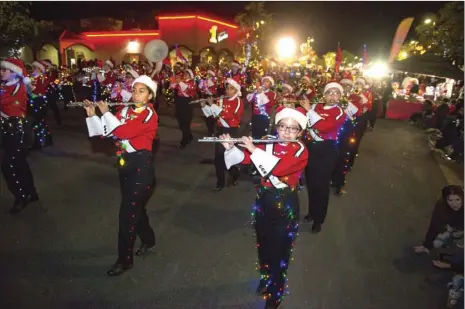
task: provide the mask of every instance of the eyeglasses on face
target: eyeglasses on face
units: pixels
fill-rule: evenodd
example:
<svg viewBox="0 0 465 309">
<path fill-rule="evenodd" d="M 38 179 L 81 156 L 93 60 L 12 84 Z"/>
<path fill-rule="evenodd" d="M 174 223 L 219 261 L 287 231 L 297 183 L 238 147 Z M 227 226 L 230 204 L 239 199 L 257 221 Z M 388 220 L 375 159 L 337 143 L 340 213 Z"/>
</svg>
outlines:
<svg viewBox="0 0 465 309">
<path fill-rule="evenodd" d="M 284 131 L 289 130 L 290 133 L 298 133 L 300 131 L 300 127 L 296 126 L 289 126 L 291 127 L 284 125 L 286 124 L 278 124 L 277 128 L 278 128 L 279 131 Z"/>
</svg>

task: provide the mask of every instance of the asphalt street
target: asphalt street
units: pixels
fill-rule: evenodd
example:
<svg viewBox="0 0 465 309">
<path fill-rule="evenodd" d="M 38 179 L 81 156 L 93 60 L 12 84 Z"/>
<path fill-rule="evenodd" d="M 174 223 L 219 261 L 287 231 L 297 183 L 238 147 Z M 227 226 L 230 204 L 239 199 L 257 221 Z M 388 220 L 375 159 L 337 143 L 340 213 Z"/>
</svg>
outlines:
<svg viewBox="0 0 465 309">
<path fill-rule="evenodd" d="M 201 162 L 213 158 L 213 145 L 194 143 L 184 150 L 176 148 L 180 135 L 174 119 L 165 110 L 160 121 L 161 146 L 156 157 L 157 188 L 146 209 L 157 236 L 157 246 L 153 253 L 142 260 L 136 259 L 134 268 L 120 277 L 106 277 L 106 270 L 115 262 L 118 214 L 120 195 L 112 148 L 106 140 L 87 138 L 82 110 L 63 111 L 64 125 L 59 127 L 50 122 L 55 145 L 31 154 L 29 159 L 41 201 L 31 205 L 16 217 L 6 214 L 13 201 L 2 180 L 0 187 L 0 309 L 78 308 L 217 309 L 261 309 L 264 301 L 254 294 L 258 275 L 255 269 L 256 253 L 250 213 L 255 194 L 250 180 L 245 175 L 238 186 L 214 193 L 215 178 L 213 165 Z M 283 302 L 283 309 L 436 309 L 444 307 L 445 286 L 450 276 L 432 269 L 426 257 L 417 256 L 411 252 L 411 247 L 420 243 L 426 229 L 433 206 L 448 178 L 428 148 L 426 135 L 402 121 L 378 120 L 376 127 L 364 137 L 354 169 L 347 177 L 347 194 L 341 197 L 332 196 L 327 221 L 319 235 L 310 234 L 310 226 L 302 224 L 289 274 L 289 294 Z M 193 124 L 194 135 L 204 137 L 206 129 L 201 118 L 196 117 Z M 301 193 L 301 208 L 306 215 L 306 193 Z"/>
</svg>

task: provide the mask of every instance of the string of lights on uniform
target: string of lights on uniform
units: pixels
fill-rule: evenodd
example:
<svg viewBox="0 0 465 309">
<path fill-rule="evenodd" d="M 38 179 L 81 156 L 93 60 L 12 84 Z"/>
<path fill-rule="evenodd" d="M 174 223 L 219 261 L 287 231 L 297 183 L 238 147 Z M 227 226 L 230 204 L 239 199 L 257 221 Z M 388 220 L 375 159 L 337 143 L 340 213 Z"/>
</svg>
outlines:
<svg viewBox="0 0 465 309">
<path fill-rule="evenodd" d="M 281 274 L 283 277 L 285 290 L 281 290 L 276 294 L 277 298 L 276 302 L 280 303 L 285 295 L 289 295 L 288 277 L 287 276 L 289 260 L 293 261 L 294 246 L 298 233 L 298 226 L 297 219 L 291 205 L 288 204 L 284 205 L 284 189 L 273 189 L 258 185 L 256 187 L 257 193 L 256 202 L 253 206 L 251 213 L 252 217 L 251 224 L 254 225 L 256 221 L 256 215 L 262 211 L 262 210 L 258 202 L 266 190 L 277 190 L 278 194 L 276 196 L 275 203 L 276 201 L 275 207 L 282 210 L 281 215 L 286 216 L 290 221 L 287 227 L 287 231 L 289 240 L 289 250 L 287 255 L 287 259 L 280 261 Z M 260 280 L 265 280 L 267 289 L 273 283 L 273 279 L 269 273 L 269 264 L 261 265 L 258 258 L 256 264 L 256 269 L 260 274 Z M 279 180 L 284 183 L 287 183 L 289 177 L 283 177 Z M 264 299 L 266 300 L 272 297 L 271 293 L 264 294 Z M 292 193 L 297 190 L 297 188 L 285 189 L 290 191 Z M 257 241 L 256 247 L 257 249 L 261 246 Z"/>
<path fill-rule="evenodd" d="M 15 149 L 15 153 L 19 153 L 21 148 L 23 148 L 25 132 L 24 128 L 26 121 L 23 114 L 23 117 L 14 117 L 8 118 L 0 117 L 0 127 L 2 130 L 2 135 L 4 136 L 4 140 L 8 139 L 7 135 L 14 138 L 20 136 L 20 142 L 17 149 Z M 18 167 L 18 165 L 13 162 L 16 158 L 16 156 L 12 156 L 12 161 L 7 164 L 7 168 L 10 169 L 10 173 L 7 174 L 11 175 L 14 179 L 14 181 L 17 185 L 20 195 L 24 199 L 26 199 L 26 194 L 24 189 L 23 191 L 23 184 L 17 176 L 15 170 L 15 166 Z M 2 91 L 0 89 L 0 96 L 2 95 Z M 15 120 L 15 124 L 11 123 Z"/>
<path fill-rule="evenodd" d="M 48 126 L 45 120 L 48 103 L 47 95 L 37 95 L 33 93 L 27 93 L 30 98 L 28 101 L 28 106 L 29 110 L 32 115 L 33 122 L 32 123 L 32 127 L 34 134 L 34 145 L 37 146 L 43 147 L 50 138 L 50 134 Z M 37 78 L 45 78 L 41 73 Z"/>
</svg>

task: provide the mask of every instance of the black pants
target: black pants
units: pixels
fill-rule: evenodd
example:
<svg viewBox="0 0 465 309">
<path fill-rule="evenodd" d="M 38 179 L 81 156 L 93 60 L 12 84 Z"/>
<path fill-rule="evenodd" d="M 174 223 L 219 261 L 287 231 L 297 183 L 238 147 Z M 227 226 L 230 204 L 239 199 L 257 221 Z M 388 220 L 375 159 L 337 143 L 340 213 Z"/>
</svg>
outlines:
<svg viewBox="0 0 465 309">
<path fill-rule="evenodd" d="M 349 162 L 350 168 L 352 168 L 355 162 L 355 160 L 359 150 L 359 147 L 363 138 L 366 127 L 366 122 L 367 122 L 365 114 L 363 114 L 358 119 L 357 117 L 355 126 L 354 130 L 356 143 L 355 141 L 355 148 L 351 153 Z"/>
<path fill-rule="evenodd" d="M 270 295 L 270 300 L 280 302 L 284 291 L 293 244 L 297 236 L 298 229 L 299 203 L 298 195 L 296 190 L 282 189 L 264 189 L 260 186 L 254 210 L 255 228 L 258 252 L 260 279 L 265 281 L 268 287 L 267 291 Z"/>
<path fill-rule="evenodd" d="M 266 115 L 257 115 L 253 114 L 251 118 L 252 128 L 252 137 L 255 138 L 259 139 L 263 137 L 264 136 L 268 135 L 270 127 L 270 117 Z"/>
<path fill-rule="evenodd" d="M 334 187 L 335 185 L 336 190 L 340 190 L 344 186 L 345 182 L 345 177 L 350 169 L 350 161 L 352 153 L 356 150 L 356 142 L 355 125 L 351 120 L 347 120 L 344 125 L 343 130 L 339 136 L 338 151 L 338 156 L 335 168 L 332 177 L 332 182 Z"/>
<path fill-rule="evenodd" d="M 221 143 L 215 143 L 215 151 L 214 162 L 217 179 L 216 187 L 221 187 L 225 186 L 225 176 L 226 166 L 224 158 L 224 154 L 225 150 Z M 230 134 L 233 138 L 238 132 L 238 128 L 231 128 L 217 127 L 217 136 L 224 134 Z M 237 180 L 240 175 L 240 171 L 236 166 L 232 166 L 228 171 L 229 175 L 233 180 Z"/>
<path fill-rule="evenodd" d="M 372 128 L 373 129 L 375 125 L 377 119 L 378 109 L 379 104 L 378 100 L 375 100 L 373 103 L 371 111 L 367 112 L 368 116 L 368 127 Z"/>
<path fill-rule="evenodd" d="M 208 136 L 213 136 L 215 132 L 216 119 L 212 117 L 205 117 L 205 123 L 207 127 Z"/>
<path fill-rule="evenodd" d="M 133 252 L 136 236 L 139 236 L 142 243 L 146 244 L 150 247 L 155 245 L 155 235 L 153 229 L 151 228 L 145 207 L 152 193 L 155 186 L 155 175 L 151 151 L 140 151 L 135 153 L 128 154 L 124 155 L 125 165 L 119 169 L 119 174 L 120 186 L 122 197 L 119 214 L 118 253 L 118 262 L 127 265 L 133 264 Z"/>
<path fill-rule="evenodd" d="M 64 104 L 64 109 L 66 110 L 68 109 L 67 105 L 72 102 L 77 100 L 76 99 L 74 95 L 74 93 L 73 86 L 64 84 L 61 88 L 61 93 L 63 98 Z"/>
<path fill-rule="evenodd" d="M 59 109 L 57 105 L 58 95 L 57 89 L 55 87 L 51 86 L 50 86 L 47 91 L 47 95 L 48 107 L 53 111 L 54 117 L 55 120 L 58 125 L 61 125 L 61 118 Z"/>
<path fill-rule="evenodd" d="M 29 165 L 26 158 L 28 153 L 27 144 L 25 141 L 24 127 L 24 118 L 11 117 L 7 119 L 2 118 L 0 128 L 3 133 L 2 141 L 4 150 L 4 154 L 1 166 L 1 170 L 7 186 L 9 190 L 15 198 L 17 200 L 25 199 L 30 195 L 36 192 L 34 185 L 33 176 Z"/>
<path fill-rule="evenodd" d="M 41 96 L 38 96 L 33 99 L 29 100 L 28 109 L 28 115 L 31 115 L 32 119 L 33 119 L 32 126 L 34 136 L 33 147 L 34 148 L 38 149 L 52 144 L 52 137 L 45 119 L 47 114 L 48 108 L 48 103 L 45 97 Z"/>
<path fill-rule="evenodd" d="M 193 138 L 191 130 L 191 124 L 193 117 L 193 107 L 189 103 L 191 100 L 191 98 L 187 98 L 181 97 L 176 96 L 174 100 L 175 108 L 175 115 L 178 122 L 179 128 L 181 130 L 182 134 L 181 144 L 188 144 Z"/>
<path fill-rule="evenodd" d="M 324 223 L 326 217 L 329 200 L 330 186 L 333 171 L 335 167 L 338 156 L 338 151 L 336 143 L 333 141 L 328 140 L 319 142 L 307 143 L 307 147 L 309 154 L 308 159 L 308 163 L 305 170 L 308 198 L 308 215 L 313 219 L 315 224 L 320 224 Z"/>
</svg>

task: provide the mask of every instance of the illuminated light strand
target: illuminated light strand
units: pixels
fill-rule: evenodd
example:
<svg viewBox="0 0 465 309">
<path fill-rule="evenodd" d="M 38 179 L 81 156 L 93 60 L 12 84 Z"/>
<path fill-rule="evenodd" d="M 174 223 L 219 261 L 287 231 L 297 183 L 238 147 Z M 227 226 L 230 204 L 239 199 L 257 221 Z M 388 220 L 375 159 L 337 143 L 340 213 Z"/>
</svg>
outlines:
<svg viewBox="0 0 465 309">
<path fill-rule="evenodd" d="M 51 135 L 48 126 L 45 121 L 45 117 L 42 113 L 46 114 L 46 110 L 48 103 L 47 96 L 35 95 L 29 101 L 29 105 L 30 109 L 33 113 L 33 119 L 32 127 L 34 134 L 34 146 L 41 148 L 45 146 L 49 141 L 50 143 Z M 39 106 L 40 105 L 36 103 L 38 98 L 42 98 L 45 102 Z"/>
<path fill-rule="evenodd" d="M 147 33 L 139 33 L 135 32 L 133 33 L 115 33 L 95 34 L 84 34 L 85 36 L 90 38 L 97 37 L 125 37 L 144 36 L 158 36 L 161 34 L 157 32 Z"/>
<path fill-rule="evenodd" d="M 160 20 L 169 20 L 188 19 L 198 19 L 218 24 L 229 27 L 237 30 L 238 26 L 234 25 L 228 23 L 205 17 L 196 15 L 192 15 L 190 16 L 161 16 L 157 18 Z"/>
</svg>

